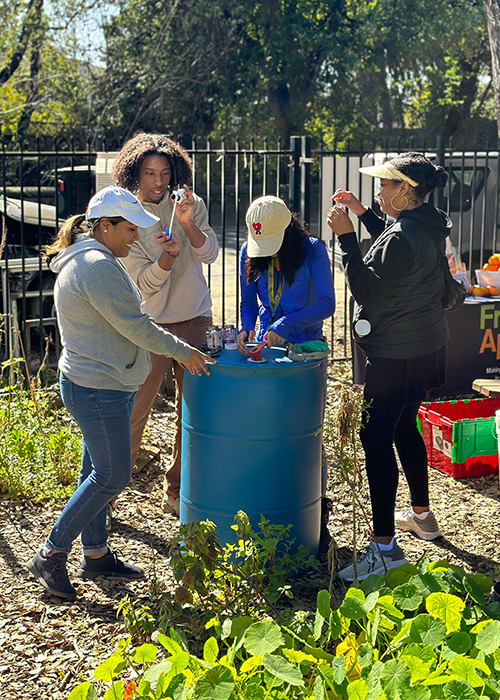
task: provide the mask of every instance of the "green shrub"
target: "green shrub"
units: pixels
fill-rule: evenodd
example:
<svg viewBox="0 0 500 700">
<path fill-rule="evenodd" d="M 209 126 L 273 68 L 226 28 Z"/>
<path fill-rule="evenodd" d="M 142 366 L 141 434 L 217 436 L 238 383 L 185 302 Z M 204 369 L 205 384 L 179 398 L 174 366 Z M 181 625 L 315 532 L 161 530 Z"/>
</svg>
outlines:
<svg viewBox="0 0 500 700">
<path fill-rule="evenodd" d="M 500 604 L 486 603 L 485 594 L 491 590 L 492 581 L 481 574 L 468 574 L 462 569 L 443 562 L 430 563 L 425 558 L 416 566 L 409 564 L 388 571 L 385 576 L 372 575 L 360 585 L 350 586 L 339 609 L 333 610 L 328 590 L 318 592 L 316 613 L 300 611 L 275 620 L 267 617 L 257 620 L 249 616 L 223 617 L 216 614 L 204 625 L 210 632 L 199 655 L 194 655 L 183 634 L 171 627 L 167 634 L 157 631 L 152 635 L 153 642 L 133 648 L 130 639 L 120 642 L 116 651 L 94 671 L 94 679 L 112 684 L 101 697 L 91 682 L 82 683 L 71 692 L 68 700 L 126 698 L 145 700 L 210 700 L 288 700 L 294 698 L 349 700 L 473 700 L 478 697 L 500 698 Z"/>
<path fill-rule="evenodd" d="M 45 498 L 58 498 L 69 495 L 73 491 L 80 463 L 81 447 L 81 439 L 80 432 L 64 409 L 58 411 L 53 407 L 46 391 L 35 387 L 35 380 L 30 380 L 29 391 L 23 387 L 24 379 L 16 368 L 14 383 L 0 389 L 0 492 L 10 498 L 29 497 L 37 500 Z M 12 366 L 13 362 L 5 362 L 2 367 Z"/>
<path fill-rule="evenodd" d="M 240 510 L 235 517 L 235 543 L 221 546 L 217 538 L 215 525 L 210 521 L 194 521 L 180 525 L 179 534 L 170 541 L 170 565 L 177 585 L 173 591 L 163 590 L 161 582 L 154 576 L 152 608 L 135 608 L 128 598 L 120 607 L 125 627 L 136 638 L 151 633 L 151 626 L 162 632 L 173 626 L 201 646 L 211 633 L 209 623 L 214 620 L 216 615 L 222 618 L 240 616 L 258 617 L 270 613 L 277 614 L 276 605 L 281 597 L 292 598 L 291 588 L 287 581 L 288 576 L 308 568 L 318 566 L 318 562 L 303 545 L 293 550 L 294 541 L 290 536 L 291 526 L 272 525 L 262 515 L 256 533 L 251 529 L 248 516 Z"/>
</svg>

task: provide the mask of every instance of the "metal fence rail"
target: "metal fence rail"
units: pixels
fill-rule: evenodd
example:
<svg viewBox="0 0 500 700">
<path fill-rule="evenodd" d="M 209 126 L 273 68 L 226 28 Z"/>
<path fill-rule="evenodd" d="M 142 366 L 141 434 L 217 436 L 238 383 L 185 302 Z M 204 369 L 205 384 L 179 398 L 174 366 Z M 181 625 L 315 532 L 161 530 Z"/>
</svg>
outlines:
<svg viewBox="0 0 500 700">
<path fill-rule="evenodd" d="M 500 181 L 499 150 L 471 148 L 458 150 L 438 144 L 436 148 L 408 145 L 360 146 L 356 149 L 314 148 L 309 136 L 293 136 L 287 148 L 280 142 L 272 146 L 266 141 L 252 141 L 247 145 L 193 141 L 188 151 L 193 161 L 193 188 L 207 203 L 211 224 L 216 232 L 221 248 L 220 259 L 206 271 L 212 294 L 215 321 L 219 324 L 239 322 L 238 253 L 246 234 L 244 218 L 249 203 L 258 196 L 272 194 L 283 198 L 317 236 L 323 239 L 331 254 L 337 305 L 336 313 L 326 326 L 334 361 L 350 358 L 350 339 L 348 317 L 348 295 L 334 238 L 325 221 L 331 194 L 339 187 L 350 190 L 366 204 L 373 204 L 377 182 L 359 174 L 359 167 L 377 163 L 406 150 L 418 150 L 445 167 L 449 176 L 449 186 L 436 194 L 436 204 L 448 213 L 454 224 L 452 239 L 470 274 L 500 247 Z M 71 214 L 83 212 L 90 197 L 101 185 L 96 160 L 106 154 L 88 150 L 58 149 L 52 151 L 3 149 L 0 153 L 2 181 L 0 188 L 0 209 L 2 217 L 2 242 L 0 246 L 0 269 L 3 331 L 0 351 L 5 358 L 19 352 L 19 337 L 35 365 L 43 356 L 47 333 L 57 339 L 51 290 L 55 278 L 43 264 L 38 252 L 54 235 L 59 224 Z M 362 249 L 368 249 L 368 237 L 359 223 L 355 221 Z M 58 349 L 54 346 L 51 359 L 55 361 Z"/>
</svg>

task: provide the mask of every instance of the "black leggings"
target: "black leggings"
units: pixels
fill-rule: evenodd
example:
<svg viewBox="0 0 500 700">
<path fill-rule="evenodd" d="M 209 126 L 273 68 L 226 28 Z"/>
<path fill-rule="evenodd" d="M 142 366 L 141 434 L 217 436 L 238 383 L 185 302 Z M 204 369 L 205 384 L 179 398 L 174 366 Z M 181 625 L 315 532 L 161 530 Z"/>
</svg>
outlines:
<svg viewBox="0 0 500 700">
<path fill-rule="evenodd" d="M 424 507 L 429 506 L 427 460 L 427 456 L 425 446 L 416 424 L 416 418 L 420 403 L 409 405 L 405 403 L 406 369 L 406 361 L 376 358 L 367 362 L 364 394 L 369 418 L 360 430 L 360 437 L 364 448 L 373 515 L 373 528 L 375 537 L 390 537 L 394 535 L 394 513 L 398 480 L 398 468 L 393 447 L 395 443 L 410 491 L 412 505 Z"/>
</svg>

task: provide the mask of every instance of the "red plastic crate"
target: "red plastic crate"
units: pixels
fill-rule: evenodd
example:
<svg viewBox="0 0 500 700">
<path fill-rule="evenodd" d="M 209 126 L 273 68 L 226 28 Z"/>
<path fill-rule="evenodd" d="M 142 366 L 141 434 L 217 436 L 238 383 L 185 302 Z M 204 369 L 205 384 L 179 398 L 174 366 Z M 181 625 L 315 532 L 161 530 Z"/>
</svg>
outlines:
<svg viewBox="0 0 500 700">
<path fill-rule="evenodd" d="M 500 399 L 478 398 L 479 399 L 427 402 L 421 405 L 418 415 L 421 433 L 426 446 L 429 465 L 456 479 L 489 475 L 498 471 L 499 457 L 495 421 L 495 412 L 500 409 Z"/>
</svg>

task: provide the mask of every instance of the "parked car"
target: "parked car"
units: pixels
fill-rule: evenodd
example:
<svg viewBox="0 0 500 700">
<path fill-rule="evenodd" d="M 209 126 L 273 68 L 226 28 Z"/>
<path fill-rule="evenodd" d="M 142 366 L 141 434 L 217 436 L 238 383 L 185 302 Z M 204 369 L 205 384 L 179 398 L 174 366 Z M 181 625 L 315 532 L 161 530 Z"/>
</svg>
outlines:
<svg viewBox="0 0 500 700">
<path fill-rule="evenodd" d="M 453 224 L 451 239 L 469 269 L 475 270 L 494 252 L 500 251 L 500 217 L 499 152 L 471 152 L 453 151 L 445 153 L 444 166 L 449 176 L 447 185 L 442 191 L 436 190 L 434 203 L 449 214 Z M 358 168 L 381 163 L 399 154 L 380 152 L 358 156 L 326 156 L 322 158 L 322 200 L 323 222 L 325 222 L 332 192 L 340 187 L 350 190 L 364 203 L 371 203 L 377 208 L 374 195 L 378 187 L 377 179 L 361 177 Z M 362 249 L 368 249 L 370 238 L 364 227 L 360 227 Z M 325 223 L 321 224 L 321 235 L 326 240 L 331 239 L 331 233 Z M 437 162 L 437 153 L 425 153 L 432 161 Z"/>
<path fill-rule="evenodd" d="M 2 302 L 2 315 L 12 312 L 12 295 L 15 295 L 15 304 L 18 314 L 17 322 L 21 328 L 28 320 L 37 331 L 33 320 L 41 318 L 48 319 L 54 316 L 52 295 L 48 293 L 53 288 L 55 275 L 40 262 L 40 250 L 53 239 L 58 228 L 68 216 L 84 211 L 87 203 L 95 190 L 95 170 L 86 166 L 62 168 L 45 174 L 41 177 L 42 187 L 6 187 L 3 196 L 0 189 L 0 217 L 5 239 L 0 264 L 2 271 L 0 278 L 0 298 Z M 8 278 L 10 298 L 4 293 L 3 286 Z"/>
</svg>

